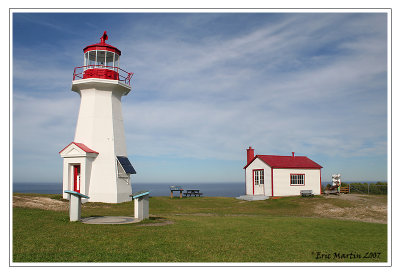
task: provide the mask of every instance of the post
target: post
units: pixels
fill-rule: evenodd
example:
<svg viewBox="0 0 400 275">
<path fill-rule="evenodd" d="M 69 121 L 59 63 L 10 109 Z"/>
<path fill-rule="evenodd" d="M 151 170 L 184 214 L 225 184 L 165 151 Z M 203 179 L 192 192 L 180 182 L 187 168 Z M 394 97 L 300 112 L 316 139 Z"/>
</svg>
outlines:
<svg viewBox="0 0 400 275">
<path fill-rule="evenodd" d="M 180 198 L 182 198 L 182 194 L 183 190 L 181 188 L 180 193 Z"/>
<path fill-rule="evenodd" d="M 368 196 L 369 194 L 369 188 L 370 184 L 368 182 Z"/>
<path fill-rule="evenodd" d="M 135 196 L 133 196 L 134 202 L 134 214 L 135 218 L 139 220 L 148 219 L 149 217 L 149 192 L 147 192 L 145 193 L 139 194 Z"/>
<path fill-rule="evenodd" d="M 69 211 L 70 217 L 70 221 L 79 221 L 81 217 L 81 197 L 69 194 L 69 201 L 70 201 L 69 205 L 70 207 Z"/>
<path fill-rule="evenodd" d="M 134 215 L 136 219 L 143 220 L 143 197 L 139 197 L 134 199 L 134 208 L 135 212 Z"/>
<path fill-rule="evenodd" d="M 173 197 L 173 191 L 171 190 L 170 198 L 172 199 Z"/>
<path fill-rule="evenodd" d="M 143 212 L 143 219 L 149 219 L 149 195 L 145 195 L 144 197 L 143 195 L 143 208 L 142 206 Z"/>
<path fill-rule="evenodd" d="M 69 209 L 70 221 L 79 221 L 81 217 L 81 198 L 87 198 L 88 200 L 89 197 L 80 193 L 73 191 L 65 190 L 67 191 L 63 191 L 68 194 L 69 204 Z"/>
</svg>

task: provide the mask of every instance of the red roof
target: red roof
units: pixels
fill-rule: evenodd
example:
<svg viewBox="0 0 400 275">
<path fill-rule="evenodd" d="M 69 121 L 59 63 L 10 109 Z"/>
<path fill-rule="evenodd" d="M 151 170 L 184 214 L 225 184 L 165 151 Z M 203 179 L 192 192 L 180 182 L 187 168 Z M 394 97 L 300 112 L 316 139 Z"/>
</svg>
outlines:
<svg viewBox="0 0 400 275">
<path fill-rule="evenodd" d="M 95 50 L 102 50 L 114 52 L 119 55 L 121 55 L 121 51 L 117 48 L 109 44 L 105 43 L 106 40 L 108 40 L 108 36 L 105 30 L 103 34 L 103 36 L 99 39 L 101 39 L 100 43 L 93 44 L 93 45 L 86 46 L 83 50 L 84 53 Z"/>
<path fill-rule="evenodd" d="M 258 158 L 267 164 L 272 168 L 294 168 L 315 169 L 319 169 L 323 167 L 321 166 L 307 157 L 305 156 L 288 156 L 266 155 L 256 155 L 244 168 L 244 170 L 248 166 L 257 158 Z"/>
<path fill-rule="evenodd" d="M 89 148 L 85 145 L 82 143 L 81 143 L 72 142 L 63 149 L 58 153 L 61 153 L 63 151 L 72 144 L 74 144 L 80 148 L 81 149 L 88 153 L 94 153 L 99 154 L 99 153 Z"/>
<path fill-rule="evenodd" d="M 85 47 L 83 50 L 84 54 L 85 53 L 89 51 L 99 50 L 108 51 L 114 52 L 120 56 L 121 55 L 121 51 L 117 48 L 109 44 L 105 43 L 99 43 L 91 45 Z"/>
</svg>

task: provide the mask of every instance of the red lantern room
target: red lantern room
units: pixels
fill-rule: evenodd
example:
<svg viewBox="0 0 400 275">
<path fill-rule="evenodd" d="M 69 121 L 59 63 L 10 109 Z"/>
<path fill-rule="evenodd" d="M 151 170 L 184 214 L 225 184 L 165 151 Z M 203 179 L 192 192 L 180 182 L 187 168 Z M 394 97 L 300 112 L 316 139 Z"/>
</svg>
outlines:
<svg viewBox="0 0 400 275">
<path fill-rule="evenodd" d="M 123 82 L 126 84 L 130 85 L 130 81 L 133 74 L 125 71 L 119 68 L 120 59 L 121 51 L 115 47 L 104 42 L 109 39 L 105 30 L 99 43 L 87 46 L 83 49 L 84 55 L 84 65 L 80 67 L 76 67 L 74 70 L 73 80 L 94 78 L 116 80 Z"/>
</svg>

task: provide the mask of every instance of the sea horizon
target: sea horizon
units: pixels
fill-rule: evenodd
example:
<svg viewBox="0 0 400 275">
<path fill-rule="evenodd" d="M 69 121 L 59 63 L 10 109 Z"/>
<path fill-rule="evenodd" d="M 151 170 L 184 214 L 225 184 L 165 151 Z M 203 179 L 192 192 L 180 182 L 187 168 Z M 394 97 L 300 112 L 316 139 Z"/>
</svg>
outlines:
<svg viewBox="0 0 400 275">
<path fill-rule="evenodd" d="M 245 182 L 209 182 L 187 183 L 173 183 L 169 182 L 161 183 L 133 183 L 132 185 L 132 192 L 135 192 L 145 190 L 150 191 L 150 196 L 170 196 L 170 191 L 169 186 L 175 185 L 176 186 L 181 186 L 184 190 L 191 189 L 199 189 L 203 196 L 218 197 L 237 197 L 245 194 Z M 14 193 L 27 193 L 50 194 L 62 194 L 62 183 L 49 182 L 45 183 L 29 182 L 14 182 L 12 188 Z M 386 182 L 388 181 L 347 181 L 346 183 L 369 183 Z M 324 187 L 332 182 L 322 182 Z"/>
</svg>

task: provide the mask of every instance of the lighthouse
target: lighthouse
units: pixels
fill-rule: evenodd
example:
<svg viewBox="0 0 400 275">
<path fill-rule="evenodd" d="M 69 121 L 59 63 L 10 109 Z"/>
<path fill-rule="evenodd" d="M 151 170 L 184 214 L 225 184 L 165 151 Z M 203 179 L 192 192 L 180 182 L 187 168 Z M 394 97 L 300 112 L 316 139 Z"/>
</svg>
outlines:
<svg viewBox="0 0 400 275">
<path fill-rule="evenodd" d="M 90 197 L 82 201 L 113 203 L 129 201 L 132 193 L 131 180 L 131 175 L 136 173 L 127 155 L 126 145 L 123 122 L 121 98 L 129 93 L 131 89 L 130 82 L 133 74 L 120 68 L 120 61 L 121 51 L 115 47 L 105 42 L 109 39 L 105 31 L 99 43 L 87 46 L 83 49 L 84 57 L 84 65 L 74 69 L 72 85 L 71 90 L 80 95 L 80 106 L 74 140 L 58 153 L 63 157 L 63 193 L 64 199 L 68 196 L 64 191 L 69 190 L 75 191 Z"/>
</svg>

